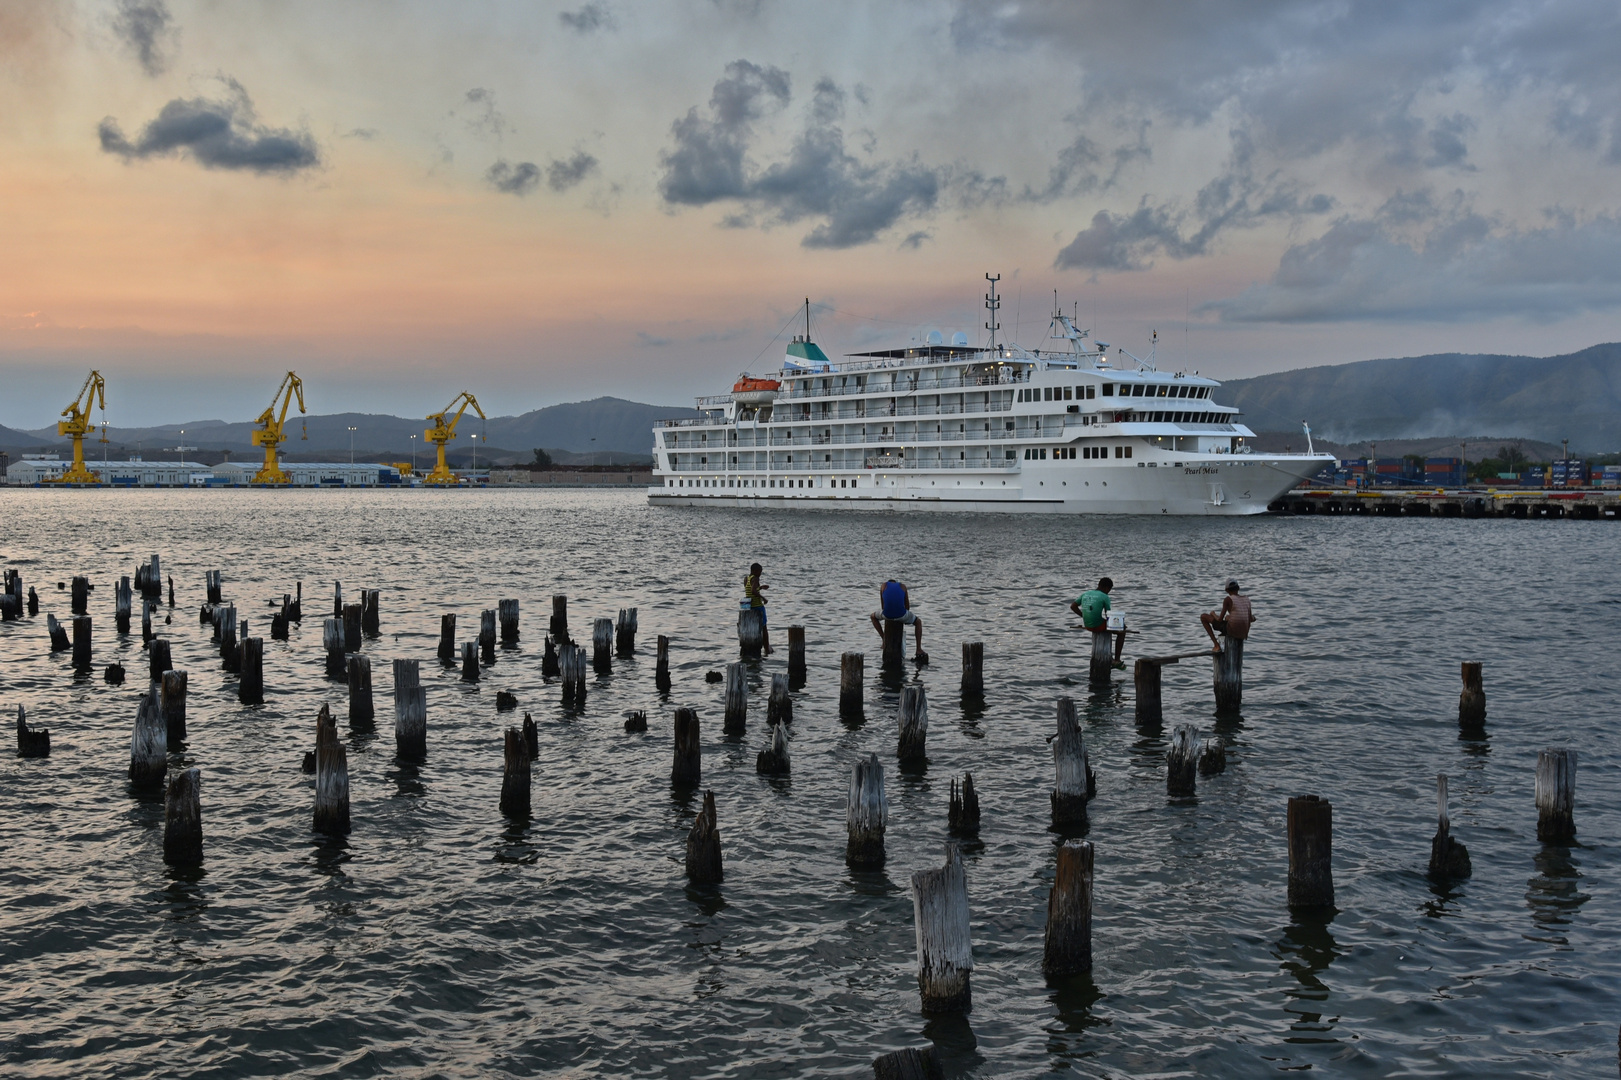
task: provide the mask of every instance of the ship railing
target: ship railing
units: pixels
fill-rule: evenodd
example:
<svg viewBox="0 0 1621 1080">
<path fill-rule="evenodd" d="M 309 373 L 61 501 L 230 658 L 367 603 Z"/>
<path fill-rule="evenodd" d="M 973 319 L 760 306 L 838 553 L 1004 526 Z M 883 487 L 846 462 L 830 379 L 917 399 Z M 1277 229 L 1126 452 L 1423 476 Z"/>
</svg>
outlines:
<svg viewBox="0 0 1621 1080">
<path fill-rule="evenodd" d="M 850 396 L 906 395 L 969 388 L 1013 386 L 1030 382 L 1030 372 L 1010 370 L 997 375 L 977 375 L 898 381 L 894 386 L 880 386 L 875 384 L 802 388 L 779 392 L 777 401 Z"/>
</svg>

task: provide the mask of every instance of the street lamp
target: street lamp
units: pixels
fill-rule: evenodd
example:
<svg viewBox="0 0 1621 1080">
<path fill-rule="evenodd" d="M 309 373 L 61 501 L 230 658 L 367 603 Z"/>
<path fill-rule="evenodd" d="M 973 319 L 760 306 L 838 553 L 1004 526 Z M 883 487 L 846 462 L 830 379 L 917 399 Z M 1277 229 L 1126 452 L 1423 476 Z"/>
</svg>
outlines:
<svg viewBox="0 0 1621 1080">
<path fill-rule="evenodd" d="M 351 465 L 354 465 L 354 432 L 358 429 L 354 426 L 348 426 L 347 430 L 350 432 L 351 452 Z"/>
<path fill-rule="evenodd" d="M 476 440 L 478 436 L 477 434 L 473 434 L 468 437 L 473 441 L 472 452 L 472 469 L 475 473 L 477 468 L 476 455 Z"/>
<path fill-rule="evenodd" d="M 408 436 L 411 441 L 412 465 L 412 473 L 415 474 L 416 468 L 416 455 L 415 440 L 419 437 L 413 434 Z"/>
</svg>

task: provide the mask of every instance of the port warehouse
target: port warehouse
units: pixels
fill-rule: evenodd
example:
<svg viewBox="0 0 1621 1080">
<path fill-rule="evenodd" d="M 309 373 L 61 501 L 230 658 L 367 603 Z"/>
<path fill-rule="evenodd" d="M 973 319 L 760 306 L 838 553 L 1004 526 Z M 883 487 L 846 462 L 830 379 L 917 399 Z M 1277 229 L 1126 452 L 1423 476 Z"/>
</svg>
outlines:
<svg viewBox="0 0 1621 1080">
<path fill-rule="evenodd" d="M 196 462 L 155 460 L 87 461 L 84 465 L 104 484 L 115 487 L 247 487 L 260 467 L 256 464 L 229 462 L 211 466 Z M 394 466 L 365 463 L 284 462 L 280 465 L 290 478 L 290 487 L 375 487 L 398 486 L 403 483 L 400 470 Z M 30 455 L 8 467 L 4 481 L 11 486 L 35 486 L 59 479 L 71 466 L 71 461 Z"/>
</svg>

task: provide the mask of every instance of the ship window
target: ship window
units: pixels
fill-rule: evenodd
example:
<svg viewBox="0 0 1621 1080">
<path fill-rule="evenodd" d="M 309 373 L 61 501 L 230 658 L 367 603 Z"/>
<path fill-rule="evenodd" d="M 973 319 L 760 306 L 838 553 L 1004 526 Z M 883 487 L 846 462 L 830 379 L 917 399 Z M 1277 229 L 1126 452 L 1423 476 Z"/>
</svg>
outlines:
<svg viewBox="0 0 1621 1080">
<path fill-rule="evenodd" d="M 1071 388 L 1066 386 L 1063 389 L 1064 400 L 1072 400 L 1072 394 L 1073 392 Z"/>
<path fill-rule="evenodd" d="M 1089 399 L 1095 399 L 1096 395 L 1096 386 L 1088 386 L 1086 389 L 1086 397 Z"/>
<path fill-rule="evenodd" d="M 1116 458 L 1124 458 L 1124 447 L 1116 445 L 1114 448 Z"/>
<path fill-rule="evenodd" d="M 1042 388 L 1043 398 L 1044 401 L 1052 401 L 1052 388 L 1045 387 Z"/>
<path fill-rule="evenodd" d="M 1125 448 L 1125 458 L 1130 459 L 1132 456 L 1132 448 L 1129 444 Z"/>
<path fill-rule="evenodd" d="M 1005 460 L 1014 460 L 1016 456 L 1015 451 L 1009 450 L 1005 452 Z"/>
<path fill-rule="evenodd" d="M 1040 448 L 1040 460 L 1047 460 L 1047 448 Z"/>
<path fill-rule="evenodd" d="M 1114 396 L 1115 390 L 1115 385 L 1112 383 L 1104 383 L 1102 386 L 1102 393 L 1104 397 Z"/>
</svg>

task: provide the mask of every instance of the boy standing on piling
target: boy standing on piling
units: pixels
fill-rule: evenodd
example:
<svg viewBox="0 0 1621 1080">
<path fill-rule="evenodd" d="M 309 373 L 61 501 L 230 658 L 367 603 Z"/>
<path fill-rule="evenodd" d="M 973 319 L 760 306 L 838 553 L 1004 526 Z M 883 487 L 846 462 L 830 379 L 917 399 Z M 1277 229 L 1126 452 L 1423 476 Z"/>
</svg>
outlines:
<svg viewBox="0 0 1621 1080">
<path fill-rule="evenodd" d="M 1112 608 L 1109 595 L 1114 585 L 1110 577 L 1102 577 L 1095 589 L 1084 592 L 1071 603 L 1071 610 L 1082 619 L 1083 628 L 1094 633 L 1107 633 L 1107 612 Z M 1126 631 L 1118 631 L 1115 635 L 1115 644 L 1113 656 L 1113 666 L 1117 669 L 1124 669 L 1121 658 Z"/>
<path fill-rule="evenodd" d="M 1219 654 L 1222 650 L 1216 635 L 1217 631 L 1235 640 L 1245 640 L 1255 618 L 1249 597 L 1240 595 L 1240 584 L 1235 580 L 1228 580 L 1226 587 L 1226 594 L 1220 611 L 1201 614 L 1200 621 L 1213 643 L 1213 652 Z"/>
<path fill-rule="evenodd" d="M 762 591 L 770 587 L 759 582 L 763 571 L 762 565 L 756 561 L 751 566 L 744 583 L 745 597 L 749 607 L 760 612 L 760 621 L 762 633 L 762 651 L 766 656 L 771 654 L 765 608 L 766 600 Z"/>
<path fill-rule="evenodd" d="M 906 586 L 890 578 L 879 589 L 881 609 L 871 614 L 871 621 L 879 636 L 883 636 L 883 621 L 890 620 L 912 625 L 914 629 L 917 653 L 922 655 L 921 622 L 910 608 L 909 593 Z"/>
</svg>

